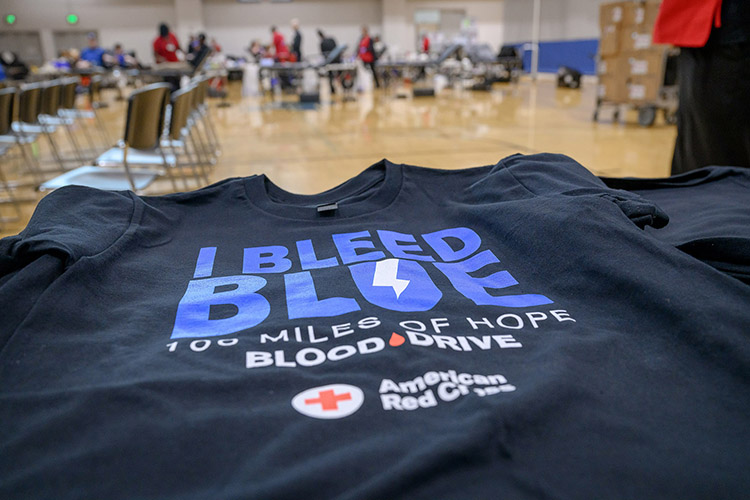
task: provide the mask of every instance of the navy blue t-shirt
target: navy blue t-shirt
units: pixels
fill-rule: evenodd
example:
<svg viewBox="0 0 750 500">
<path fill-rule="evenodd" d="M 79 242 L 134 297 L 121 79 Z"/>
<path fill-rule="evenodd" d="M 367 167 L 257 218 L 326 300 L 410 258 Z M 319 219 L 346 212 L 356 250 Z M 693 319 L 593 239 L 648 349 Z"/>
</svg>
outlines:
<svg viewBox="0 0 750 500">
<path fill-rule="evenodd" d="M 553 155 L 514 156 L 487 167 L 446 171 L 380 162 L 335 189 L 311 197 L 287 193 L 262 175 L 224 181 L 195 192 L 152 197 L 69 186 L 45 197 L 24 232 L 0 241 L 0 498 L 53 498 L 295 499 L 306 498 L 740 498 L 750 490 L 750 348 L 750 288 L 644 232 L 642 226 L 663 226 L 668 218 L 654 203 L 632 193 L 611 189 L 570 158 Z"/>
<path fill-rule="evenodd" d="M 705 263 L 750 285 L 750 169 L 735 167 L 707 167 L 667 178 L 642 179 L 634 178 L 619 179 L 615 178 L 602 178 L 603 182 L 613 188 L 630 191 L 652 201 L 669 214 L 669 222 L 666 227 L 656 230 L 646 228 L 647 232 L 656 238 L 671 244 Z"/>
</svg>

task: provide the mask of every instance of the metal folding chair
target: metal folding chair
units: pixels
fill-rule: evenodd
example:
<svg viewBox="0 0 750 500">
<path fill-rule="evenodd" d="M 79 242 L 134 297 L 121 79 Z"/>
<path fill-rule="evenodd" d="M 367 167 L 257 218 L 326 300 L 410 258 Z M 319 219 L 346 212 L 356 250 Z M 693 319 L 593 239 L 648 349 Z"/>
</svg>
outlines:
<svg viewBox="0 0 750 500">
<path fill-rule="evenodd" d="M 132 93 L 128 100 L 128 105 L 124 137 L 118 146 L 110 149 L 96 159 L 97 165 L 81 167 L 46 182 L 40 186 L 40 190 L 50 190 L 69 185 L 82 185 L 109 190 L 131 190 L 141 192 L 166 172 L 175 191 L 177 187 L 170 166 L 175 164 L 175 157 L 165 153 L 161 146 L 162 133 L 164 126 L 166 105 L 169 98 L 169 84 L 158 83 L 144 87 Z"/>
<path fill-rule="evenodd" d="M 162 147 L 168 148 L 175 157 L 176 165 L 179 169 L 185 183 L 185 187 L 189 189 L 185 168 L 190 166 L 198 187 L 209 181 L 206 169 L 207 165 L 202 159 L 192 133 L 193 123 L 191 116 L 193 110 L 194 96 L 197 89 L 194 85 L 172 93 L 170 99 L 170 119 L 166 136 L 162 141 Z"/>
<path fill-rule="evenodd" d="M 202 76 L 194 80 L 196 88 L 193 117 L 196 124 L 200 124 L 203 132 L 198 131 L 198 127 L 196 127 L 196 132 L 204 149 L 204 152 L 210 159 L 211 164 L 215 164 L 218 158 L 221 154 L 221 148 L 206 99 L 208 92 L 210 77 Z"/>
<path fill-rule="evenodd" d="M 89 129 L 88 122 L 96 119 L 95 109 L 87 110 L 76 108 L 76 92 L 80 82 L 80 77 L 69 77 L 61 79 L 60 100 L 60 109 L 58 109 L 58 117 L 69 119 L 74 123 L 79 125 L 79 128 L 85 138 L 88 149 L 81 148 L 79 152 L 81 157 L 84 161 L 92 161 L 102 151 L 110 146 L 111 142 L 106 142 L 103 147 L 95 144 L 93 137 Z"/>
<path fill-rule="evenodd" d="M 19 98 L 19 121 L 13 123 L 13 128 L 16 133 L 29 137 L 35 137 L 39 135 L 44 135 L 50 147 L 54 162 L 57 164 L 57 168 L 49 169 L 39 169 L 40 174 L 56 173 L 67 170 L 66 163 L 73 161 L 80 162 L 79 158 L 64 158 L 54 136 L 58 126 L 63 124 L 57 116 L 60 98 L 60 81 L 55 80 L 48 82 L 35 83 L 22 88 Z"/>
<path fill-rule="evenodd" d="M 20 91 L 14 88 L 7 88 L 0 91 L 6 106 L 11 107 L 9 112 L 3 112 L 3 120 L 10 118 L 10 127 L 4 122 L 3 132 L 0 136 L 0 145 L 7 146 L 18 146 L 23 157 L 28 173 L 33 179 L 33 185 L 37 185 L 44 180 L 39 162 L 35 156 L 31 145 L 37 141 L 38 133 L 20 131 L 23 124 L 37 124 L 40 110 L 41 85 L 36 84 L 22 86 Z M 19 120 L 13 121 L 17 113 Z"/>
<path fill-rule="evenodd" d="M 16 135 L 12 132 L 12 125 L 16 94 L 16 88 L 4 88 L 0 90 L 0 138 L 9 138 L 7 142 L 0 141 L 0 205 L 11 204 L 15 211 L 15 216 L 8 216 L 0 213 L 0 228 L 5 222 L 16 221 L 21 218 L 21 211 L 20 202 L 17 198 L 15 192 L 16 187 L 13 183 L 9 182 L 4 170 L 5 163 L 10 156 L 9 152 L 14 146 L 18 146 L 22 150 L 24 150 L 24 146 Z"/>
</svg>

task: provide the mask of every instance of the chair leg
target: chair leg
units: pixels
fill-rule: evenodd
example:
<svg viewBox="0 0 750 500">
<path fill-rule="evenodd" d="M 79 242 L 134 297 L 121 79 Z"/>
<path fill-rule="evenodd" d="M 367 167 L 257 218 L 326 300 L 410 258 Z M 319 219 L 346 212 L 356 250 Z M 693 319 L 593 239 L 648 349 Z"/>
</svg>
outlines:
<svg viewBox="0 0 750 500">
<path fill-rule="evenodd" d="M 86 139 L 86 144 L 87 142 L 91 155 L 91 159 L 95 158 L 99 149 L 94 142 L 92 137 L 89 131 L 89 125 L 87 124 L 85 119 L 81 119 L 82 124 L 81 128 Z"/>
<path fill-rule="evenodd" d="M 204 153 L 207 160 L 209 164 L 214 165 L 216 160 L 214 152 L 211 149 L 210 139 L 206 136 L 204 137 L 205 127 L 205 121 L 203 124 L 204 131 L 202 132 L 196 122 L 195 133 L 198 138 L 201 148 Z M 206 139 L 204 143 L 204 139 Z"/>
<path fill-rule="evenodd" d="M 75 157 L 78 163 L 83 164 L 84 160 L 82 155 L 82 151 L 78 143 L 72 130 L 72 125 L 66 124 L 64 127 L 66 131 L 69 141 L 72 146 Z"/>
<path fill-rule="evenodd" d="M 196 188 L 198 188 L 202 185 L 202 181 L 198 167 L 198 166 L 193 160 L 188 150 L 187 139 L 184 135 L 181 138 L 182 140 L 184 152 L 196 181 Z M 172 147 L 172 151 L 176 158 L 178 157 L 176 148 Z"/>
<path fill-rule="evenodd" d="M 212 117 L 211 116 L 208 105 L 206 105 L 205 112 L 205 119 L 207 124 L 210 131 L 212 141 L 214 149 L 214 154 L 217 156 L 221 154 L 221 148 L 217 133 L 216 132 Z"/>
<path fill-rule="evenodd" d="M 180 189 L 177 186 L 176 180 L 172 171 L 172 169 L 167 160 L 167 158 L 162 148 L 160 146 L 158 149 L 162 157 L 164 164 L 165 170 L 175 192 L 176 192 Z M 176 157 L 175 160 L 176 162 Z"/>
<path fill-rule="evenodd" d="M 127 156 L 128 150 L 127 143 L 124 148 L 123 155 L 123 165 L 125 169 L 128 180 L 134 193 L 137 193 L 138 191 L 135 184 L 130 167 L 127 161 Z"/>
<path fill-rule="evenodd" d="M 7 194 L 9 202 L 13 205 L 16 216 L 15 218 L 9 218 L 3 219 L 7 221 L 10 220 L 14 221 L 21 220 L 22 214 L 19 201 L 15 197 L 13 189 L 8 182 L 5 176 L 2 168 L 0 166 L 0 184 L 4 190 Z"/>
<path fill-rule="evenodd" d="M 61 170 L 65 170 L 64 164 L 57 145 L 51 133 L 45 125 L 42 125 L 43 132 L 48 141 L 50 145 L 53 157 L 56 162 Z"/>
<path fill-rule="evenodd" d="M 29 151 L 31 148 L 29 144 L 25 144 L 19 141 L 18 144 L 22 152 L 25 164 L 26 164 L 29 172 L 37 185 L 43 183 L 43 177 L 40 171 L 41 169 L 38 161 L 34 158 L 33 151 Z"/>
<path fill-rule="evenodd" d="M 185 152 L 188 157 L 190 162 L 199 170 L 202 181 L 198 182 L 205 182 L 205 185 L 211 184 L 205 167 L 205 163 L 201 161 L 201 159 L 197 157 L 197 153 L 194 142 L 193 138 L 189 134 L 189 130 L 187 135 L 183 138 L 185 148 Z M 190 152 L 191 147 L 196 154 L 195 156 Z M 188 137 L 190 140 L 190 145 L 188 145 Z"/>
<path fill-rule="evenodd" d="M 189 134 L 193 148 L 195 152 L 198 157 L 198 161 L 202 163 L 203 165 L 210 166 L 211 162 L 210 158 L 207 153 L 202 143 L 202 138 L 200 138 L 197 129 L 194 132 L 193 127 L 189 128 L 189 129 Z"/>
<path fill-rule="evenodd" d="M 95 119 L 97 123 L 100 134 L 103 139 L 103 146 L 106 150 L 112 143 L 110 139 L 105 125 L 99 114 L 96 110 L 96 108 L 92 108 L 94 113 Z"/>
<path fill-rule="evenodd" d="M 183 183 L 186 190 L 190 190 L 190 186 L 188 182 L 188 176 L 184 170 L 182 164 L 179 160 L 178 152 L 174 146 L 170 143 L 169 148 L 171 152 L 174 157 L 174 166 L 178 171 Z M 165 159 L 165 165 L 166 163 L 166 157 L 167 156 L 163 155 Z"/>
</svg>

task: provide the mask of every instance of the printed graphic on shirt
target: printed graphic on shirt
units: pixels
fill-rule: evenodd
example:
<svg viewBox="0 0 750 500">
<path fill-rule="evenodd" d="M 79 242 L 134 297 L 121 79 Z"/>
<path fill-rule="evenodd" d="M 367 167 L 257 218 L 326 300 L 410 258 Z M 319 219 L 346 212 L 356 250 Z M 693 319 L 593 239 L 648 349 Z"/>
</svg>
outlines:
<svg viewBox="0 0 750 500">
<path fill-rule="evenodd" d="M 198 353 L 235 346 L 245 349 L 245 368 L 252 369 L 269 367 L 292 368 L 307 368 L 329 363 L 335 363 L 354 356 L 367 356 L 389 349 L 425 349 L 450 352 L 512 351 L 524 347 L 517 333 L 545 331 L 551 329 L 560 332 L 560 326 L 577 322 L 565 309 L 532 310 L 522 313 L 505 313 L 493 318 L 483 317 L 466 317 L 453 320 L 444 317 L 425 320 L 405 320 L 398 323 L 399 331 L 386 330 L 378 317 L 366 317 L 357 321 L 336 324 L 325 327 L 320 325 L 295 326 L 272 332 L 261 333 L 259 337 L 245 336 L 218 339 L 177 340 L 167 344 L 168 352 L 187 351 Z M 258 349 L 258 341 L 264 349 Z M 249 350 L 244 346 L 252 346 Z"/>
<path fill-rule="evenodd" d="M 332 384 L 308 389 L 294 396 L 291 402 L 293 408 L 303 415 L 319 419 L 340 419 L 353 414 L 361 407 L 364 401 L 364 392 L 356 386 L 344 384 Z"/>
<path fill-rule="evenodd" d="M 388 411 L 410 411 L 435 407 L 443 403 L 451 403 L 467 396 L 473 396 L 483 397 L 516 391 L 516 387 L 508 382 L 504 376 L 499 374 L 486 375 L 463 373 L 457 373 L 454 369 L 445 371 L 429 371 L 413 379 L 400 382 L 396 382 L 390 379 L 383 379 L 380 384 L 379 391 L 382 408 Z"/>
<path fill-rule="evenodd" d="M 552 304 L 553 300 L 542 294 L 513 292 L 519 283 L 508 270 L 500 268 L 501 260 L 489 249 L 482 249 L 482 240 L 476 232 L 466 227 L 457 227 L 419 235 L 414 235 L 383 230 L 335 234 L 330 235 L 338 254 L 320 259 L 311 240 L 296 241 L 294 249 L 279 245 L 244 248 L 241 274 L 226 276 L 214 276 L 214 267 L 220 248 L 204 247 L 199 250 L 192 279 L 177 307 L 171 339 L 216 337 L 228 335 L 259 326 L 269 317 L 272 299 L 279 296 L 266 290 L 268 281 L 263 275 L 282 274 L 285 303 L 274 303 L 274 307 L 286 306 L 287 319 L 330 318 L 362 310 L 409 312 L 431 311 L 448 294 L 466 301 L 466 305 L 495 306 L 506 308 L 525 308 Z M 341 279 L 351 279 L 359 293 L 358 297 L 344 296 L 320 297 L 316 285 L 316 269 L 342 267 Z M 428 268 L 442 274 L 451 285 L 450 289 L 440 289 L 428 272 Z M 219 307 L 232 308 L 235 314 L 219 318 L 212 317 L 212 310 Z M 289 272 L 294 267 L 302 271 Z"/>
<path fill-rule="evenodd" d="M 400 412 L 434 408 L 441 404 L 452 403 L 468 396 L 481 398 L 515 391 L 516 387 L 508 382 L 505 376 L 498 374 L 472 374 L 451 369 L 446 371 L 432 370 L 411 379 L 398 382 L 388 378 L 382 379 L 377 390 L 382 410 Z M 365 395 L 362 389 L 352 385 L 339 383 L 310 388 L 299 393 L 292 398 L 291 406 L 301 414 L 318 419 L 340 419 L 356 413 L 362 406 L 365 400 Z"/>
</svg>

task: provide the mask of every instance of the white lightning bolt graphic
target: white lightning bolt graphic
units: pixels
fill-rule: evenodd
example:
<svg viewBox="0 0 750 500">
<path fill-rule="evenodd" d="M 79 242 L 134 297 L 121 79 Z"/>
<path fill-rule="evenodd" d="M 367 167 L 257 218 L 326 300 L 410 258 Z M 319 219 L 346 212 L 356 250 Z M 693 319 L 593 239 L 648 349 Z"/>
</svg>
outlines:
<svg viewBox="0 0 750 500">
<path fill-rule="evenodd" d="M 403 291 L 408 287 L 410 280 L 398 279 L 397 275 L 399 263 L 399 259 L 386 259 L 376 263 L 375 271 L 372 286 L 384 286 L 393 288 L 397 298 L 398 299 Z"/>
</svg>

